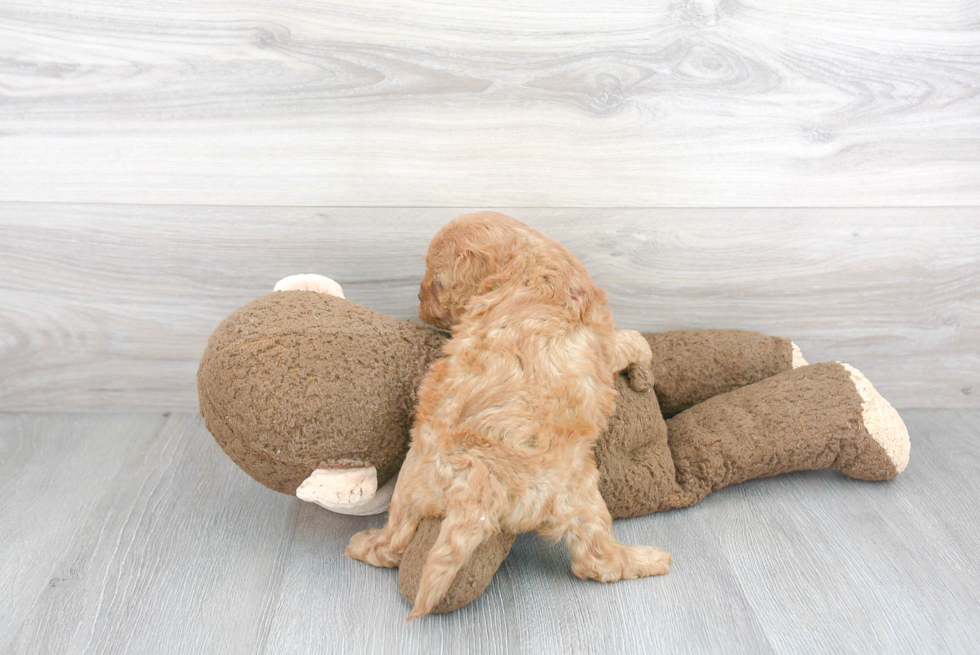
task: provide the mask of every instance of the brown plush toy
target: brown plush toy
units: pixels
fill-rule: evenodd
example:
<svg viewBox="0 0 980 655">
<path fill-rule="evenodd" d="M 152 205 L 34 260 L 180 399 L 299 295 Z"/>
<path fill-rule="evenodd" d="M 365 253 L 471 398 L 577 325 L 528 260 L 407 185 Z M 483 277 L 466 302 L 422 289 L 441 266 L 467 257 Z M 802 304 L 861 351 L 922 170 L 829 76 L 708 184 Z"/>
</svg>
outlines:
<svg viewBox="0 0 980 655">
<path fill-rule="evenodd" d="M 249 475 L 269 487 L 347 514 L 372 514 L 384 511 L 407 448 L 417 389 L 430 363 L 440 356 L 446 334 L 418 323 L 399 321 L 344 299 L 338 284 L 320 276 L 294 276 L 281 281 L 276 292 L 244 306 L 225 319 L 210 338 L 198 371 L 199 404 L 209 430 L 226 453 Z M 909 435 L 899 415 L 858 370 L 836 361 L 808 366 L 791 340 L 734 330 L 691 330 L 645 335 L 654 353 L 655 393 L 634 392 L 623 374 L 617 381 L 616 408 L 594 451 L 601 477 L 600 490 L 614 519 L 698 504 L 709 492 L 741 481 L 800 470 L 832 468 L 862 480 L 889 480 L 903 471 L 909 459 Z M 458 575 L 435 612 L 456 610 L 481 594 L 510 550 L 515 535 L 501 535 L 484 543 Z M 400 565 L 399 582 L 407 599 L 415 599 L 420 570 L 439 530 L 439 517 L 424 520 Z"/>
</svg>

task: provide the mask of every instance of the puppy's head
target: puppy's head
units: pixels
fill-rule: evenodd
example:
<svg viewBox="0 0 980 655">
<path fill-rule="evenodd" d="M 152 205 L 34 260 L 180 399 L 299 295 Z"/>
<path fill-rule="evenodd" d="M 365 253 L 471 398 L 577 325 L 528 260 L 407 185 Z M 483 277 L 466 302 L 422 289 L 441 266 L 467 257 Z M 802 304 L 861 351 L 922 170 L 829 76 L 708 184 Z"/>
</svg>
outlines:
<svg viewBox="0 0 980 655">
<path fill-rule="evenodd" d="M 426 258 L 426 272 L 421 285 L 419 296 L 420 303 L 419 316 L 421 320 L 447 330 L 458 323 L 470 299 L 487 291 L 494 279 L 498 279 L 512 263 L 522 244 L 527 242 L 526 226 L 512 218 L 495 212 L 480 212 L 459 217 L 441 229 L 431 243 Z"/>
</svg>

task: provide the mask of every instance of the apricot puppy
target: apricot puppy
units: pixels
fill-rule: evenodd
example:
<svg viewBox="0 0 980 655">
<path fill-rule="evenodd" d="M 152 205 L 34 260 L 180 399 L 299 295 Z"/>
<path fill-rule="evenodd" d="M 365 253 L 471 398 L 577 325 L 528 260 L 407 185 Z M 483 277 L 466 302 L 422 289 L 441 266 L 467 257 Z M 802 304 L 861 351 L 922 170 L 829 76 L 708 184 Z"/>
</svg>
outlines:
<svg viewBox="0 0 980 655">
<path fill-rule="evenodd" d="M 376 566 L 397 567 L 422 518 L 432 516 L 444 517 L 440 533 L 426 560 L 410 620 L 429 613 L 442 598 L 456 574 L 483 541 L 499 531 L 518 533 L 534 530 L 555 542 L 564 536 L 571 550 L 574 575 L 606 582 L 668 573 L 671 558 L 664 550 L 645 546 L 623 546 L 613 536 L 611 517 L 597 488 L 598 474 L 592 456 L 593 446 L 614 407 L 613 375 L 631 365 L 640 384 L 649 385 L 650 347 L 637 332 L 615 330 L 605 293 L 595 285 L 581 263 L 559 244 L 504 214 L 485 212 L 459 217 L 441 230 L 429 247 L 419 315 L 425 321 L 454 331 L 443 358 L 435 363 L 420 387 L 411 445 L 396 484 L 385 527 L 354 534 L 345 552 L 349 556 Z"/>
</svg>

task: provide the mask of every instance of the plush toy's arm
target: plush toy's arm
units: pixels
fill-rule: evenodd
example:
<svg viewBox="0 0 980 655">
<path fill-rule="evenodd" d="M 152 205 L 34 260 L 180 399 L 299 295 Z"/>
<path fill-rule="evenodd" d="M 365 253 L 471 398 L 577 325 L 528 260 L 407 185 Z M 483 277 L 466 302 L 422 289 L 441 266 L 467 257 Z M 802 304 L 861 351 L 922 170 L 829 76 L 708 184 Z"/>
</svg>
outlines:
<svg viewBox="0 0 980 655">
<path fill-rule="evenodd" d="M 791 340 L 740 330 L 686 330 L 660 333 L 647 333 L 643 335 L 650 345 L 653 355 L 652 369 L 657 396 L 664 415 L 671 416 L 712 397 L 806 364 L 798 348 Z"/>
</svg>

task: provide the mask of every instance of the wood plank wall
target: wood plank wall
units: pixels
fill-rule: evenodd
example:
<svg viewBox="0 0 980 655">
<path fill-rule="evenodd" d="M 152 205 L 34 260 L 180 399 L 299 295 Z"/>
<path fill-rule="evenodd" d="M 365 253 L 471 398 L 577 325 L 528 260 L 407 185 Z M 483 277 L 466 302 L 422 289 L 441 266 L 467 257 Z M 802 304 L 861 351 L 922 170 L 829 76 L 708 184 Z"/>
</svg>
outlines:
<svg viewBox="0 0 980 655">
<path fill-rule="evenodd" d="M 309 270 L 334 276 L 355 300 L 399 317 L 412 317 L 426 243 L 441 224 L 471 208 L 504 210 L 566 243 L 610 293 L 619 325 L 654 330 L 690 327 L 738 327 L 793 337 L 810 360 L 841 359 L 861 368 L 898 407 L 980 407 L 980 2 L 967 0 L 775 3 L 748 0 L 602 3 L 582 1 L 462 3 L 279 0 L 133 3 L 121 1 L 6 0 L 0 7 L 0 410 L 194 410 L 194 370 L 208 334 L 230 310 L 267 291 L 280 276 Z"/>
</svg>

